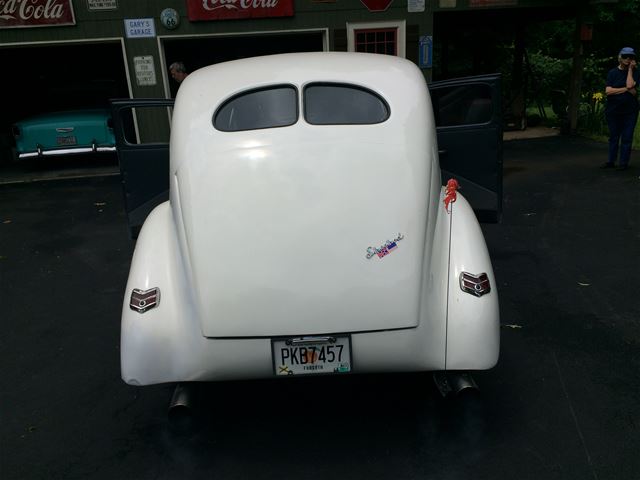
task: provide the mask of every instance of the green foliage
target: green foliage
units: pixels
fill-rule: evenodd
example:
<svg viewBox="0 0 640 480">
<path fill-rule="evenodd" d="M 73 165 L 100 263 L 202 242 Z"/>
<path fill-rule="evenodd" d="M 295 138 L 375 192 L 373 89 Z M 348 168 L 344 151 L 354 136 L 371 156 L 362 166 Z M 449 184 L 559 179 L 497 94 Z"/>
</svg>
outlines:
<svg viewBox="0 0 640 480">
<path fill-rule="evenodd" d="M 615 66 L 617 53 L 621 47 L 630 46 L 640 50 L 640 0 L 620 0 L 616 3 L 595 5 L 593 13 L 593 41 L 587 45 L 587 50 L 602 58 L 607 57 L 611 59 L 611 67 Z"/>
<path fill-rule="evenodd" d="M 604 116 L 604 85 L 607 71 L 617 65 L 617 54 L 622 46 L 631 46 L 640 51 L 640 0 L 620 0 L 616 3 L 593 4 L 583 11 L 585 21 L 593 23 L 593 41 L 583 43 L 584 49 L 581 95 L 579 109 L 578 128 L 581 132 L 598 137 L 606 136 L 608 132 Z M 534 88 L 529 89 L 528 105 L 539 99 L 546 105 L 551 104 L 550 91 L 555 90 L 569 91 L 576 24 L 576 18 L 531 24 L 527 37 L 527 48 L 534 78 L 532 85 L 540 84 L 538 91 Z"/>
<path fill-rule="evenodd" d="M 613 22 L 622 15 L 640 15 L 640 0 L 618 0 L 618 2 L 614 4 L 607 4 L 595 5 L 595 14 L 598 21 L 604 23 Z"/>
<path fill-rule="evenodd" d="M 568 91 L 570 81 L 571 65 L 571 59 L 565 59 L 555 58 L 540 52 L 528 54 L 529 61 L 533 75 L 533 84 L 529 91 L 530 94 L 536 98 L 529 98 L 528 104 L 534 100 L 539 99 L 544 103 L 551 103 L 551 90 L 559 90 Z"/>
<path fill-rule="evenodd" d="M 604 135 L 608 132 L 604 114 L 604 107 L 605 95 L 601 92 L 596 92 L 592 94 L 587 93 L 582 95 L 579 111 L 578 124 L 578 129 L 589 134 Z"/>
<path fill-rule="evenodd" d="M 528 49 L 553 58 L 564 59 L 572 58 L 573 46 L 573 37 L 575 29 L 575 19 L 568 20 L 557 20 L 539 23 L 531 26 L 528 31 L 527 39 Z"/>
<path fill-rule="evenodd" d="M 539 51 L 528 56 L 533 76 L 530 93 L 546 102 L 550 102 L 550 91 L 555 90 L 568 91 L 570 82 L 572 63 L 572 58 L 555 58 Z M 592 94 L 596 92 L 603 92 L 609 59 L 598 58 L 592 54 L 584 57 L 583 72 L 583 92 Z"/>
<path fill-rule="evenodd" d="M 609 59 L 598 59 L 593 54 L 585 56 L 584 62 L 581 100 L 578 113 L 578 130 L 597 135 L 607 135 L 607 128 L 604 113 L 604 107 L 606 99 L 605 89 L 606 65 Z"/>
<path fill-rule="evenodd" d="M 609 69 L 610 58 L 598 58 L 593 54 L 589 54 L 584 57 L 582 84 L 582 90 L 584 94 L 600 92 L 604 92 L 606 76 Z"/>
</svg>

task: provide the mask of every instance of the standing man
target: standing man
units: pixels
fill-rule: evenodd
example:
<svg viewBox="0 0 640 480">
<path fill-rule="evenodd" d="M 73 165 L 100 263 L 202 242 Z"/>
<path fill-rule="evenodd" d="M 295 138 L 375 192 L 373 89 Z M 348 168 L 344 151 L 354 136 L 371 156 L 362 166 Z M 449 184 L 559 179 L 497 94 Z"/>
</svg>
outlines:
<svg viewBox="0 0 640 480">
<path fill-rule="evenodd" d="M 188 73 L 185 66 L 183 62 L 178 61 L 173 63 L 169 67 L 169 72 L 172 78 L 179 84 L 188 76 Z"/>
<path fill-rule="evenodd" d="M 629 163 L 634 131 L 638 118 L 639 106 L 637 96 L 637 87 L 640 82 L 640 74 L 637 68 L 636 57 L 634 49 L 630 47 L 623 47 L 619 53 L 618 58 L 619 65 L 608 72 L 605 91 L 607 98 L 605 113 L 610 135 L 609 140 L 609 152 L 608 161 L 600 168 L 614 168 L 616 161 L 620 144 L 620 154 L 618 170 L 627 170 Z"/>
</svg>

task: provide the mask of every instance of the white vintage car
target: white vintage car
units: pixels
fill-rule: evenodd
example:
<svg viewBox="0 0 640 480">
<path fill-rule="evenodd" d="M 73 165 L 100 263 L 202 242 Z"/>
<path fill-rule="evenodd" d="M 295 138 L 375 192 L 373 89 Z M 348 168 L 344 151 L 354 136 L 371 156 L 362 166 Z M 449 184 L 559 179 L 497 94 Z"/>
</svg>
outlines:
<svg viewBox="0 0 640 480">
<path fill-rule="evenodd" d="M 144 222 L 135 247 L 122 311 L 121 378 L 130 385 L 312 375 L 418 371 L 463 372 L 493 368 L 499 357 L 499 311 L 495 277 L 479 223 L 455 181 L 442 185 L 439 153 L 432 101 L 422 72 L 408 60 L 385 55 L 328 52 L 264 56 L 205 67 L 191 74 L 180 86 L 171 122 L 169 182 L 169 200 L 155 207 Z M 471 122 L 479 128 L 491 124 L 486 118 Z"/>
</svg>

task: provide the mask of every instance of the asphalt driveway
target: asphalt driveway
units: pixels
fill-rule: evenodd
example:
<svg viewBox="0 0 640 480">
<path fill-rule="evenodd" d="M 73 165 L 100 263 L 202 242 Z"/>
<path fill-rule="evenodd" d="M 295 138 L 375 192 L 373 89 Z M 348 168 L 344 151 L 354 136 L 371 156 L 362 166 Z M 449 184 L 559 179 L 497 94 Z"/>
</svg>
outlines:
<svg viewBox="0 0 640 480">
<path fill-rule="evenodd" d="M 166 409 L 173 387 L 166 385 L 138 388 L 125 385 L 119 377 L 119 317 L 133 243 L 128 237 L 118 176 L 112 176 L 0 185 L 0 420 L 0 479 L 31 479 L 340 478 L 349 479 L 640 479 L 640 306 L 637 277 L 640 265 L 640 152 L 634 152 L 630 171 L 599 171 L 607 146 L 577 138 L 555 137 L 505 142 L 505 182 L 503 222 L 483 227 L 494 265 L 501 300 L 502 342 L 499 366 L 476 375 L 482 395 L 451 403 L 441 400 L 428 374 L 362 376 L 284 381 L 234 382 L 201 386 L 196 411 L 199 425 L 188 432 L 174 432 L 166 421 Z"/>
</svg>

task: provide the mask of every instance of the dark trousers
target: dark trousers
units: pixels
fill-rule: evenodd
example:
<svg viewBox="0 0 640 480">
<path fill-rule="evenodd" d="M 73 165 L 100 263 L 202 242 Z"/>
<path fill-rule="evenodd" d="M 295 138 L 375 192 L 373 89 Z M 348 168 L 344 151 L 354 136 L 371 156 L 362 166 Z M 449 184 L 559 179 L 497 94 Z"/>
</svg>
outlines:
<svg viewBox="0 0 640 480">
<path fill-rule="evenodd" d="M 612 164 L 616 162 L 618 155 L 618 150 L 620 145 L 620 166 L 628 165 L 630 157 L 634 130 L 638 119 L 638 111 L 626 114 L 607 114 L 606 117 L 610 134 L 609 141 L 609 153 L 608 162 Z"/>
</svg>

